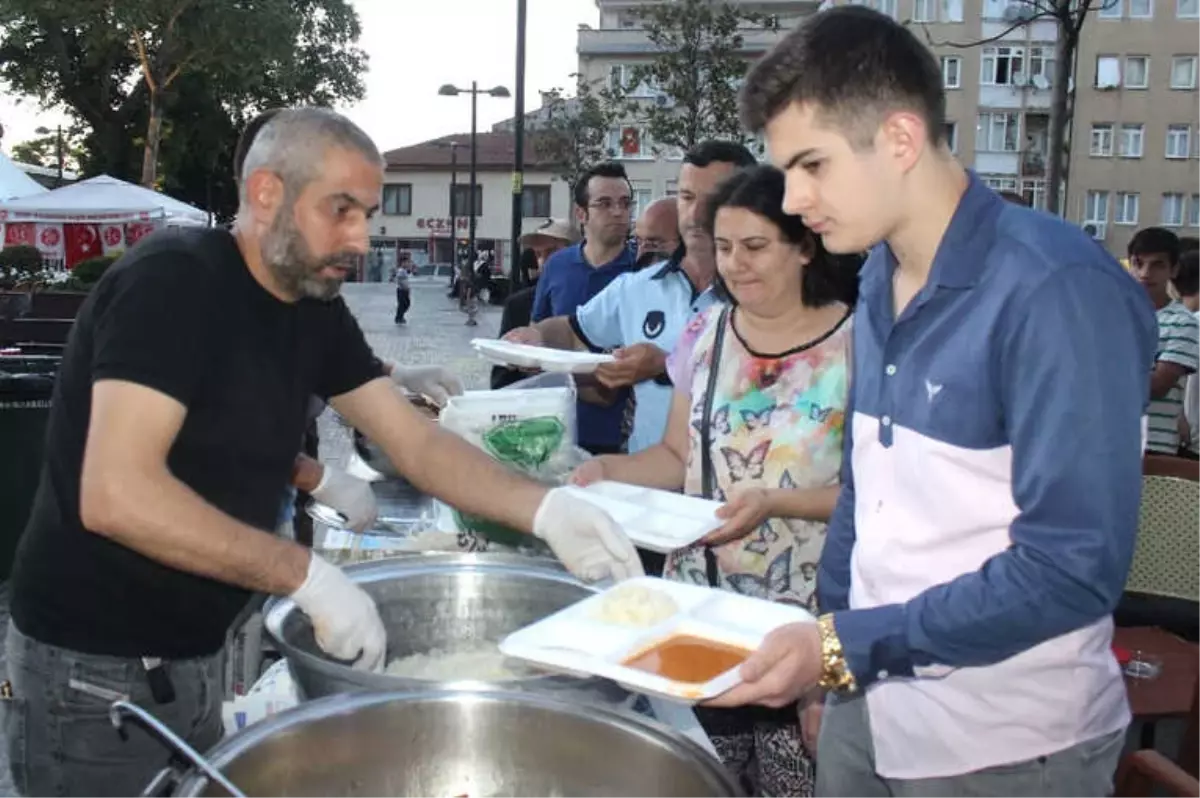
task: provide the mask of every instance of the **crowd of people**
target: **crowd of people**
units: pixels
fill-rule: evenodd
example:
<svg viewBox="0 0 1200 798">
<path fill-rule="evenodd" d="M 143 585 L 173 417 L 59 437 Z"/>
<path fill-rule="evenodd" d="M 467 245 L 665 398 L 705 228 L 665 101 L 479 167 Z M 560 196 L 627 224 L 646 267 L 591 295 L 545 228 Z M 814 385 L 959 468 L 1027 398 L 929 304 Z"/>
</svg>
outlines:
<svg viewBox="0 0 1200 798">
<path fill-rule="evenodd" d="M 1196 418 L 1183 411 L 1196 370 L 1196 260 L 1168 230 L 1142 230 L 1130 245 L 1128 271 L 1073 224 L 1001 198 L 957 162 L 944 138 L 946 107 L 939 64 L 908 28 L 861 6 L 816 12 L 750 69 L 739 100 L 745 130 L 765 134 L 769 165 L 732 141 L 703 141 L 683 157 L 676 196 L 653 203 L 634 221 L 631 183 L 619 164 L 596 164 L 573 187 L 574 223 L 551 220 L 523 240 L 527 288 L 509 297 L 502 324 L 506 340 L 615 355 L 578 386 L 577 439 L 593 456 L 570 476 L 575 485 L 610 478 L 720 501 L 721 528 L 665 558 L 636 550 L 617 523 L 570 490 L 542 486 L 512 473 L 417 413 L 400 392 L 449 395 L 462 387 L 445 369 L 384 363 L 374 356 L 337 290 L 365 248 L 383 177 L 379 151 L 360 129 L 330 110 L 282 110 L 249 136 L 238 172 L 242 201 L 234 228 L 156 233 L 112 267 L 81 312 L 56 385 L 42 485 L 15 563 L 5 727 L 15 784 L 26 794 L 136 794 L 163 764 L 157 742 L 135 730 L 122 742 L 107 724 L 107 704 L 116 696 L 143 703 L 197 749 L 209 748 L 220 734 L 219 654 L 229 625 L 254 592 L 290 596 L 312 618 L 318 644 L 333 657 L 376 669 L 388 643 L 372 599 L 314 550 L 276 534 L 284 485 L 320 494 L 362 529 L 372 522 L 369 492 L 296 452 L 315 411 L 327 403 L 382 449 L 411 483 L 448 504 L 542 538 L 571 572 L 588 581 L 647 573 L 810 609 L 818 621 L 777 628 L 742 667 L 742 683 L 697 711 L 722 760 L 753 795 L 1107 795 L 1131 717 L 1111 637 L 1137 534 L 1143 451 L 1194 451 Z M 408 272 L 397 278 L 397 323 L 405 323 Z M 519 380 L 521 372 L 498 368 L 493 385 Z"/>
</svg>

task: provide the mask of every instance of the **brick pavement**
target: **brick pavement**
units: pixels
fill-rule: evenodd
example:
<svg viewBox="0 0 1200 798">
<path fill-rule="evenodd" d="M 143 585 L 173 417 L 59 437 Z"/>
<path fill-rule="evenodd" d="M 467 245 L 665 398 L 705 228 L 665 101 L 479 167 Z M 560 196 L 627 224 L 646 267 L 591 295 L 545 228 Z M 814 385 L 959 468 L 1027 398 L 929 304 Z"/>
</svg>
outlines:
<svg viewBox="0 0 1200 798">
<path fill-rule="evenodd" d="M 448 367 L 458 375 L 468 389 L 487 388 L 491 365 L 470 349 L 469 340 L 478 337 L 496 337 L 499 327 L 501 308 L 480 304 L 477 327 L 468 327 L 456 301 L 446 297 L 448 286 L 446 278 L 418 278 L 412 280 L 412 307 L 407 315 L 408 323 L 402 326 L 394 325 L 395 290 L 388 284 L 350 284 L 344 287 L 343 295 L 363 330 L 369 344 L 381 358 L 394 360 L 404 365 L 438 364 Z M 343 465 L 351 449 L 351 435 L 332 411 L 326 411 L 319 421 L 322 460 L 334 465 Z"/>
</svg>

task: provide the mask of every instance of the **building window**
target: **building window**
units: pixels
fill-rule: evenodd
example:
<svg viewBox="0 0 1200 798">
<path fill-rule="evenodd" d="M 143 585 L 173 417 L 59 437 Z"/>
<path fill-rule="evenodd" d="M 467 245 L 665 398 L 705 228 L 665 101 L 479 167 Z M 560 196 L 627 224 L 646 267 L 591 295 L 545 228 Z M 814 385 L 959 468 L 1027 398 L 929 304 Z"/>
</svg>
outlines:
<svg viewBox="0 0 1200 798">
<path fill-rule="evenodd" d="M 1200 17 L 1200 0 L 1177 0 L 1177 7 L 1176 14 L 1177 18 L 1186 18 L 1190 19 Z"/>
<path fill-rule="evenodd" d="M 640 158 L 652 155 L 647 144 L 644 133 L 641 129 L 635 126 L 623 126 L 609 131 L 607 147 L 612 158 Z"/>
<path fill-rule="evenodd" d="M 1200 194 L 1192 194 L 1188 206 L 1188 218 L 1187 222 L 1190 227 L 1200 227 Z"/>
<path fill-rule="evenodd" d="M 897 18 L 898 14 L 898 0 L 876 0 L 875 6 L 878 11 L 893 18 Z"/>
<path fill-rule="evenodd" d="M 1098 13 L 1098 17 L 1102 19 L 1121 19 L 1123 15 L 1124 0 L 1101 0 L 1099 4 Z"/>
<path fill-rule="evenodd" d="M 1191 129 L 1190 125 L 1176 125 L 1168 125 L 1165 153 L 1165 157 L 1169 159 L 1187 159 L 1190 154 L 1190 138 Z"/>
<path fill-rule="evenodd" d="M 547 185 L 525 185 L 522 193 L 523 217 L 528 218 L 551 217 L 551 187 Z"/>
<path fill-rule="evenodd" d="M 912 22 L 936 22 L 938 18 L 938 12 L 939 0 L 914 0 Z"/>
<path fill-rule="evenodd" d="M 1127 56 L 1125 60 L 1124 85 L 1126 89 L 1143 89 L 1148 88 L 1149 57 L 1142 55 L 1136 56 Z"/>
<path fill-rule="evenodd" d="M 1105 225 L 1108 219 L 1109 191 L 1086 191 L 1083 223 L 1096 225 L 1098 227 Z"/>
<path fill-rule="evenodd" d="M 951 121 L 944 124 L 944 133 L 946 145 L 952 153 L 958 153 L 958 149 L 957 122 Z"/>
<path fill-rule="evenodd" d="M 1046 210 L 1046 197 L 1045 180 L 1039 178 L 1023 179 L 1021 187 L 1021 194 L 1030 207 L 1041 210 Z"/>
<path fill-rule="evenodd" d="M 1095 84 L 1096 88 L 1114 88 L 1119 86 L 1121 81 L 1121 66 L 1119 57 L 1102 55 L 1097 57 Z"/>
<path fill-rule="evenodd" d="M 1020 114 L 1013 112 L 992 112 L 979 114 L 977 123 L 976 150 L 987 152 L 1018 152 L 1020 137 Z"/>
<path fill-rule="evenodd" d="M 1119 192 L 1116 196 L 1116 204 L 1114 220 L 1115 224 L 1137 226 L 1140 208 L 1140 194 L 1133 192 Z"/>
<path fill-rule="evenodd" d="M 1091 142 L 1089 154 L 1093 157 L 1110 157 L 1113 153 L 1113 125 L 1107 124 L 1093 124 L 1091 131 Z"/>
<path fill-rule="evenodd" d="M 412 214 L 412 184 L 384 184 L 382 191 L 382 212 L 384 216 L 408 216 Z"/>
<path fill-rule="evenodd" d="M 453 187 L 450 215 L 456 217 L 465 217 L 470 215 L 470 187 L 466 184 L 457 184 Z M 483 215 L 483 193 L 482 186 L 476 185 L 474 193 L 475 199 L 475 213 L 477 217 Z"/>
<path fill-rule="evenodd" d="M 1144 124 L 1123 124 L 1121 128 L 1121 134 L 1119 148 L 1119 156 L 1127 158 L 1143 158 L 1144 142 Z"/>
<path fill-rule="evenodd" d="M 941 63 L 944 88 L 951 89 L 957 89 L 961 87 L 961 58 L 957 56 L 942 56 Z"/>
<path fill-rule="evenodd" d="M 1178 227 L 1183 225 L 1184 215 L 1184 195 L 1180 193 L 1164 193 L 1162 197 L 1161 224 L 1166 227 Z"/>
<path fill-rule="evenodd" d="M 982 182 L 988 187 L 997 192 L 1005 191 L 1016 192 L 1018 187 L 1017 179 L 1013 177 L 993 176 L 981 176 Z"/>
<path fill-rule="evenodd" d="M 981 61 L 981 85 L 1014 85 L 1014 75 L 1023 74 L 1025 49 L 1018 47 L 985 47 L 982 52 Z"/>
<path fill-rule="evenodd" d="M 1170 83 L 1170 89 L 1195 89 L 1197 85 L 1197 65 L 1198 57 L 1194 54 L 1184 56 L 1175 56 L 1172 60 Z"/>
<path fill-rule="evenodd" d="M 1129 0 L 1129 17 L 1133 19 L 1149 19 L 1153 17 L 1153 0 Z"/>
<path fill-rule="evenodd" d="M 1053 47 L 1033 47 L 1029 49 L 1028 72 L 1027 77 L 1042 76 L 1048 81 L 1053 82 L 1054 78 L 1055 64 L 1054 51 Z"/>
<path fill-rule="evenodd" d="M 963 22 L 963 0 L 941 0 L 940 13 L 940 22 Z"/>
</svg>

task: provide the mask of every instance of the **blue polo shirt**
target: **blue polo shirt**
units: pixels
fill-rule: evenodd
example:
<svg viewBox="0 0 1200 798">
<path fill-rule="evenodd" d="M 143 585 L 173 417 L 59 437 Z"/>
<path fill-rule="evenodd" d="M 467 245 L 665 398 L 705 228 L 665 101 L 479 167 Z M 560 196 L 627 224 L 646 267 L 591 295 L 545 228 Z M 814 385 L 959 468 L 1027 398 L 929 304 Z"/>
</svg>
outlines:
<svg viewBox="0 0 1200 798">
<path fill-rule="evenodd" d="M 613 280 L 635 268 L 635 254 L 628 246 L 613 261 L 597 267 L 589 263 L 584 254 L 585 240 L 577 244 L 554 253 L 546 262 L 536 288 L 531 320 L 535 323 L 551 317 L 569 316 L 608 286 Z M 577 434 L 579 445 L 585 448 L 599 447 L 612 448 L 621 444 L 621 428 L 628 392 L 623 393 L 611 406 L 602 406 L 581 401 L 577 405 Z"/>
<path fill-rule="evenodd" d="M 848 665 L 867 697 L 879 773 L 892 778 L 940 777 L 1043 756 L 1120 729 L 1129 722 L 1123 684 L 1111 651 L 1111 617 L 1128 575 L 1138 524 L 1142 466 L 1142 428 L 1157 340 L 1154 312 L 1143 289 L 1081 229 L 1053 216 L 1005 202 L 973 175 L 936 253 L 928 282 L 896 319 L 893 307 L 894 256 L 886 244 L 874 248 L 863 269 L 854 332 L 854 358 L 841 493 L 830 523 L 817 579 L 820 610 L 833 613 Z"/>
<path fill-rule="evenodd" d="M 577 310 L 570 320 L 576 336 L 590 348 L 596 351 L 645 343 L 654 344 L 669 355 L 691 316 L 718 301 L 711 289 L 698 292 L 680 265 L 682 249 L 669 260 L 620 277 L 599 294 Z M 664 435 L 673 391 L 669 380 L 664 373 L 658 379 L 645 381 L 633 386 L 636 400 L 634 423 L 628 446 L 630 454 L 660 443 Z"/>
</svg>

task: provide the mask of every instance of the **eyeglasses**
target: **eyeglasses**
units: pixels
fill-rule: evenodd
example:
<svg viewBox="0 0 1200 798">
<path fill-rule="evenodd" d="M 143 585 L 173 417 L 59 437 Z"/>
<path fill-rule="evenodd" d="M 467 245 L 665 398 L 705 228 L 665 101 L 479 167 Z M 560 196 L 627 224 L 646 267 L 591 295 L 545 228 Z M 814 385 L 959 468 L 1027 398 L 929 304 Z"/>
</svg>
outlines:
<svg viewBox="0 0 1200 798">
<path fill-rule="evenodd" d="M 627 197 L 623 197 L 616 200 L 609 198 L 603 198 L 592 201 L 588 203 L 588 207 L 594 210 L 601 210 L 610 213 L 616 210 L 623 213 L 629 211 L 632 207 L 633 203 L 631 198 Z"/>
</svg>

